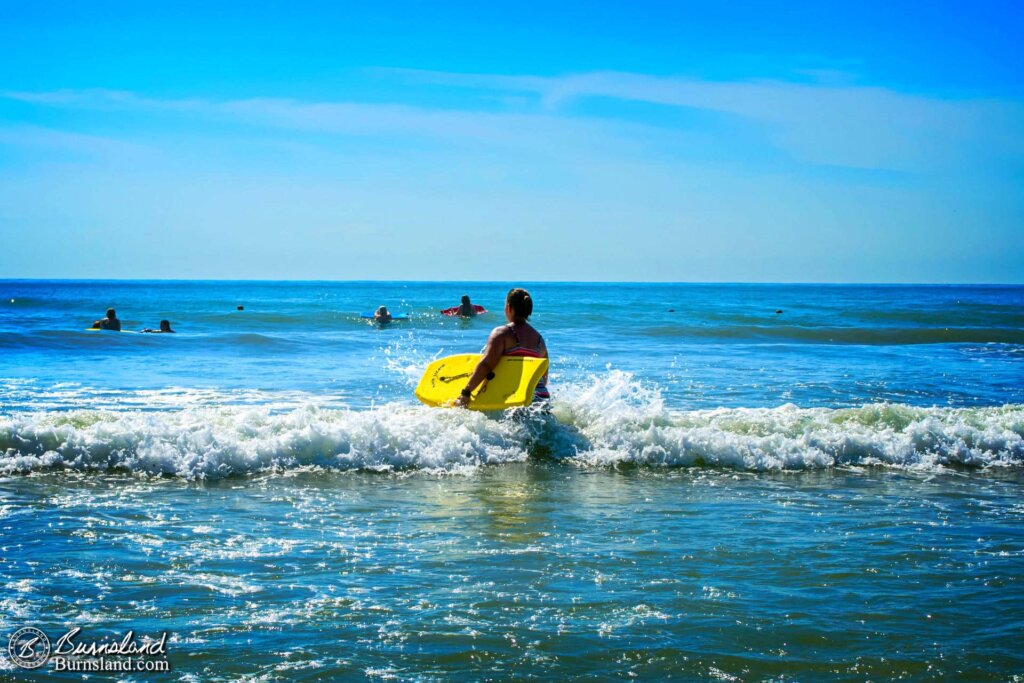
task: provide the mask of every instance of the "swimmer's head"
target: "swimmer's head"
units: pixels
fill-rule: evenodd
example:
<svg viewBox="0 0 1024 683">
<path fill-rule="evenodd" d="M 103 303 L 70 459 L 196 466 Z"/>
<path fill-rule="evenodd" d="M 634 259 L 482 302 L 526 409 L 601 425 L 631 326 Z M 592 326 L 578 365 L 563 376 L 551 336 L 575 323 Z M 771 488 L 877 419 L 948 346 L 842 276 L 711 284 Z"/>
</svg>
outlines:
<svg viewBox="0 0 1024 683">
<path fill-rule="evenodd" d="M 116 313 L 115 309 L 111 308 L 109 308 L 106 312 L 106 317 L 109 319 L 115 319 L 116 317 Z"/>
<path fill-rule="evenodd" d="M 160 323 L 160 328 L 161 332 L 166 332 L 170 331 L 170 324 L 168 320 L 161 320 Z"/>
<path fill-rule="evenodd" d="M 461 303 L 464 304 L 470 304 L 470 297 L 467 295 L 462 295 L 461 299 Z"/>
</svg>

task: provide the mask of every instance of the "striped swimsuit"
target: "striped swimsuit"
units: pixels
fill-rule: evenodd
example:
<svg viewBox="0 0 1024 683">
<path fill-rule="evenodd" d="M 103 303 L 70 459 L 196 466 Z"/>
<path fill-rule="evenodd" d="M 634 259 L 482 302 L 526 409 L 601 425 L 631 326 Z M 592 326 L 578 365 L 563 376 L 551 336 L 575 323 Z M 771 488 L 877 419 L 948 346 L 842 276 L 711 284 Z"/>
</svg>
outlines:
<svg viewBox="0 0 1024 683">
<path fill-rule="evenodd" d="M 514 356 L 538 358 L 544 358 L 542 351 L 544 344 L 542 337 L 538 331 L 539 342 L 537 346 L 533 347 L 522 345 L 516 332 L 513 324 L 509 323 L 507 326 L 515 339 L 515 345 L 503 353 L 504 356 Z M 534 393 L 534 400 L 549 399 L 550 394 L 546 386 L 547 374 L 540 379 Z"/>
</svg>

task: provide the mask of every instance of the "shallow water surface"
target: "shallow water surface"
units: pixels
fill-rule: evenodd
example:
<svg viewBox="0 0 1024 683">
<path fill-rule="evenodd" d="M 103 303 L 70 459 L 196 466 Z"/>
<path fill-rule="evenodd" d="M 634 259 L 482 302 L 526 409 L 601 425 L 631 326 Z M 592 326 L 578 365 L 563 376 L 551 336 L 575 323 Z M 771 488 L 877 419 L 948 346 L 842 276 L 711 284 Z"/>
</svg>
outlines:
<svg viewBox="0 0 1024 683">
<path fill-rule="evenodd" d="M 706 470 L 590 470 L 549 462 L 530 462 L 483 469 L 466 476 L 415 476 L 294 472 L 196 485 L 175 479 L 143 480 L 121 476 L 36 476 L 0 482 L 6 534 L 15 528 L 21 544 L 3 563 L 5 629 L 28 622 L 59 632 L 65 625 L 173 633 L 169 648 L 174 680 L 228 680 L 250 675 L 272 680 L 351 676 L 403 680 L 500 680 L 512 675 L 545 679 L 578 676 L 617 678 L 886 679 L 898 676 L 999 681 L 1024 666 L 1020 651 L 1024 518 L 1019 475 L 979 476 L 968 472 L 927 475 L 881 470 L 756 474 Z"/>
</svg>

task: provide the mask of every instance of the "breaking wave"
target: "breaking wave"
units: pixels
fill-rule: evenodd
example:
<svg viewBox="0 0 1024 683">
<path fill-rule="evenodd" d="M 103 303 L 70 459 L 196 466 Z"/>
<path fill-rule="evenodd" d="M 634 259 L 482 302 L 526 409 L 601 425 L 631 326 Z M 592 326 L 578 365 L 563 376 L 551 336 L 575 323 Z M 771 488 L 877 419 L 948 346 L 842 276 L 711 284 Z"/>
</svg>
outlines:
<svg viewBox="0 0 1024 683">
<path fill-rule="evenodd" d="M 0 472 L 10 475 L 49 471 L 117 471 L 200 480 L 310 467 L 332 470 L 470 472 L 479 467 L 546 457 L 583 467 L 712 467 L 754 471 L 795 470 L 851 466 L 881 466 L 924 469 L 951 467 L 1021 467 L 1024 463 L 1024 405 L 977 408 L 923 408 L 897 404 L 873 404 L 852 408 L 802 408 L 793 406 L 682 411 L 667 407 L 658 389 L 638 381 L 626 372 L 612 371 L 563 390 L 547 411 L 531 408 L 498 415 L 393 403 L 361 410 L 307 404 L 278 410 L 269 405 L 194 405 L 156 410 L 47 410 L 0 415 Z"/>
</svg>

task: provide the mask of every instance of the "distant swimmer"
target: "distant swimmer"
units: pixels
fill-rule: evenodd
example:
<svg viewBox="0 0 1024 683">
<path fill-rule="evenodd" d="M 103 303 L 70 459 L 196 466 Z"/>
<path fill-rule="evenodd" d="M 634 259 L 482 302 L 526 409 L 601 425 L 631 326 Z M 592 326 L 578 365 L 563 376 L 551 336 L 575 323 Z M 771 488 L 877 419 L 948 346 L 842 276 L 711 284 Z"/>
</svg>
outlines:
<svg viewBox="0 0 1024 683">
<path fill-rule="evenodd" d="M 471 304 L 468 294 L 461 297 L 461 304 L 439 311 L 444 315 L 452 317 L 463 317 L 467 318 L 476 316 L 487 312 L 483 306 Z"/>
<path fill-rule="evenodd" d="M 462 391 L 456 405 L 464 407 L 468 405 L 475 389 L 490 377 L 499 360 L 504 356 L 519 356 L 535 358 L 548 358 L 548 352 L 543 337 L 527 321 L 533 310 L 533 300 L 525 289 L 514 288 L 508 292 L 505 305 L 505 314 L 508 324 L 494 328 L 483 351 L 483 356 Z M 546 386 L 547 374 L 537 384 L 534 394 L 534 401 L 551 398 Z"/>
<path fill-rule="evenodd" d="M 146 333 L 175 333 L 175 331 L 171 328 L 169 320 L 161 320 L 159 329 L 153 330 L 155 329 L 147 328 L 140 331 Z"/>
<path fill-rule="evenodd" d="M 460 317 L 472 317 L 478 314 L 475 308 L 472 304 L 468 295 L 463 295 L 461 298 L 461 303 L 457 310 L 456 315 Z"/>
<path fill-rule="evenodd" d="M 106 318 L 96 321 L 92 324 L 92 328 L 102 330 L 121 331 L 121 321 L 116 317 L 116 313 L 115 309 L 111 308 L 106 310 Z"/>
<path fill-rule="evenodd" d="M 392 316 L 387 307 L 382 305 L 375 311 L 374 316 L 374 321 L 380 323 L 387 323 L 392 321 Z"/>
<path fill-rule="evenodd" d="M 244 306 L 242 305 L 238 305 L 236 308 L 236 310 L 240 311 L 244 311 Z"/>
</svg>

